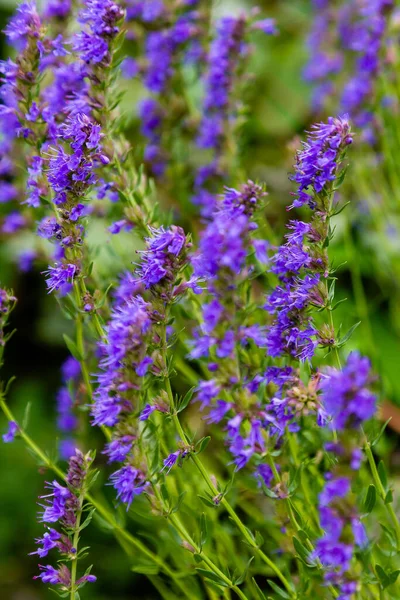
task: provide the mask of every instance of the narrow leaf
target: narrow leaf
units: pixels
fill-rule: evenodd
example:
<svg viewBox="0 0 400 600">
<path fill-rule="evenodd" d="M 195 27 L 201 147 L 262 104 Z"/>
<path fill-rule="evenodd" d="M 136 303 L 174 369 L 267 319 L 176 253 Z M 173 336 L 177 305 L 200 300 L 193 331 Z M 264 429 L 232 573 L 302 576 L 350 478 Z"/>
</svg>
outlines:
<svg viewBox="0 0 400 600">
<path fill-rule="evenodd" d="M 372 511 L 375 505 L 376 501 L 376 489 L 374 485 L 370 483 L 363 506 L 363 510 L 368 514 Z"/>
</svg>

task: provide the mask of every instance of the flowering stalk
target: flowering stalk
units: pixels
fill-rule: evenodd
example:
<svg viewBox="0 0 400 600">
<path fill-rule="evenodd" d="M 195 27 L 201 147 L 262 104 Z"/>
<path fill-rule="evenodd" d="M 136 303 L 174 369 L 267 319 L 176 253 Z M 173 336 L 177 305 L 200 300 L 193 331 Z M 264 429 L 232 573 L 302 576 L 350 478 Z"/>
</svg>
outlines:
<svg viewBox="0 0 400 600">
<path fill-rule="evenodd" d="M 45 566 L 39 565 L 42 573 L 34 578 L 41 578 L 43 582 L 59 585 L 62 592 L 68 592 L 71 600 L 75 600 L 78 590 L 88 582 L 96 582 L 96 577 L 90 574 L 90 567 L 83 576 L 77 579 L 77 564 L 81 554 L 78 550 L 78 546 L 81 529 L 90 522 L 93 513 L 90 513 L 81 528 L 81 520 L 84 509 L 83 503 L 85 495 L 91 484 L 94 474 L 89 470 L 94 458 L 90 452 L 84 455 L 78 449 L 70 459 L 66 480 L 69 487 L 62 487 L 56 480 L 46 486 L 52 492 L 41 497 L 45 499 L 44 510 L 40 521 L 47 523 L 59 523 L 62 533 L 50 527 L 43 537 L 35 541 L 40 546 L 37 551 L 31 554 L 37 554 L 42 558 L 46 556 L 51 549 L 57 548 L 62 557 L 62 560 L 71 562 L 71 570 L 63 563 L 56 569 L 49 565 Z"/>
<path fill-rule="evenodd" d="M 248 544 L 267 566 L 270 567 L 283 584 L 285 588 L 292 598 L 296 597 L 292 587 L 286 578 L 274 562 L 269 559 L 259 547 L 254 537 L 245 526 L 235 511 L 226 499 L 225 495 L 220 492 L 215 486 L 201 460 L 196 453 L 191 452 L 190 457 L 198 470 L 216 502 L 222 505 L 228 513 Z M 166 389 L 169 399 L 172 418 L 179 436 L 185 447 L 190 449 L 191 445 L 181 425 L 175 405 L 171 386 L 169 376 L 165 375 L 165 381 Z M 164 360 L 166 365 L 166 354 L 164 354 Z"/>
<path fill-rule="evenodd" d="M 97 514 L 101 516 L 113 531 L 118 542 L 121 539 L 155 564 L 168 576 L 188 599 L 192 599 L 190 588 L 186 587 L 177 573 L 172 570 L 163 559 L 153 552 L 144 544 L 125 529 L 116 520 L 112 512 L 99 501 L 90 494 L 86 492 L 84 497 L 89 504 L 93 506 Z M 17 421 L 14 415 L 7 405 L 3 391 L 0 395 L 0 407 L 6 417 L 9 421 L 17 424 L 17 429 L 19 437 L 24 441 L 26 445 L 40 461 L 41 464 L 51 470 L 63 481 L 67 481 L 67 475 L 45 454 L 31 437 L 27 434 L 25 430 Z M 121 543 L 122 548 L 125 549 L 125 544 Z"/>
</svg>

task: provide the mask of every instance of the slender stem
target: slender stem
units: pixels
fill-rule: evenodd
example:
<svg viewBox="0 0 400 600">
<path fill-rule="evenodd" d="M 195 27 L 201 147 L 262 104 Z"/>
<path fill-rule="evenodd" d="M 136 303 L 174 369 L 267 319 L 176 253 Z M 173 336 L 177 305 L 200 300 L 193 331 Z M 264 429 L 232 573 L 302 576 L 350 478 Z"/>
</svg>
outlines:
<svg viewBox="0 0 400 600">
<path fill-rule="evenodd" d="M 166 511 L 166 515 L 176 530 L 180 535 L 193 549 L 196 554 L 200 555 L 209 568 L 213 572 L 231 589 L 243 600 L 248 600 L 247 596 L 243 593 L 237 585 L 223 573 L 213 561 L 206 555 L 201 547 L 199 547 L 187 531 L 177 514 L 171 514 Z M 153 488 L 156 495 L 164 510 L 165 510 L 164 504 L 161 496 L 156 486 L 154 484 Z"/>
<path fill-rule="evenodd" d="M 311 515 L 314 522 L 319 532 L 322 531 L 320 527 L 318 516 L 316 513 L 316 507 L 315 502 L 312 501 L 309 492 L 308 481 L 305 485 L 304 479 L 306 475 L 304 469 L 300 474 L 300 485 Z M 290 452 L 293 458 L 294 463 L 297 468 L 301 465 L 300 461 L 298 457 L 297 448 L 297 442 L 295 437 L 292 433 L 287 430 L 286 435 L 288 440 L 288 444 Z"/>
<path fill-rule="evenodd" d="M 78 557 L 78 547 L 79 541 L 80 525 L 82 514 L 83 508 L 84 494 L 81 494 L 79 498 L 79 505 L 77 509 L 76 517 L 75 530 L 72 543 L 76 553 L 73 559 L 71 569 L 71 575 L 70 600 L 75 600 L 75 589 L 77 569 Z"/>
<path fill-rule="evenodd" d="M 373 479 L 379 494 L 382 500 L 385 501 L 386 495 L 386 491 L 382 483 L 378 472 L 373 454 L 371 448 L 370 443 L 366 441 L 364 448 L 365 452 L 367 456 L 371 471 Z M 400 525 L 392 504 L 393 503 L 385 503 L 384 503 L 396 532 L 396 535 L 398 547 L 400 546 Z"/>
<path fill-rule="evenodd" d="M 328 308 L 329 318 L 329 323 L 333 332 L 335 331 L 334 324 L 333 316 L 333 312 L 331 307 Z M 340 369 L 342 368 L 339 354 L 338 349 L 335 342 L 334 351 L 338 367 Z M 327 284 L 326 282 L 326 287 L 328 288 Z"/>
<path fill-rule="evenodd" d="M 238 528 L 244 537 L 246 541 L 258 555 L 264 563 L 268 565 L 275 574 L 280 580 L 292 598 L 296 598 L 296 595 L 287 579 L 275 564 L 258 546 L 255 540 L 225 497 L 223 496 L 220 502 L 227 511 L 231 518 Z M 180 437 L 185 446 L 190 446 L 189 441 L 182 427 L 177 413 L 176 412 L 170 380 L 166 373 L 165 384 L 170 403 L 173 421 Z M 221 495 L 212 482 L 201 460 L 197 455 L 192 453 L 191 458 L 209 489 L 213 496 L 217 499 Z"/>
<path fill-rule="evenodd" d="M 84 498 L 95 508 L 97 513 L 108 523 L 115 533 L 118 541 L 118 535 L 150 560 L 159 566 L 162 571 L 174 581 L 175 585 L 179 588 L 188 600 L 192 600 L 193 595 L 191 589 L 188 589 L 179 576 L 157 555 L 150 550 L 140 541 L 118 524 L 113 515 L 109 510 L 89 493 L 85 493 Z M 26 444 L 40 460 L 62 480 L 66 481 L 66 475 L 41 449 L 27 433 L 19 425 L 18 432 L 20 436 Z M 8 420 L 17 422 L 12 412 L 9 408 L 5 401 L 4 396 L 0 395 L 0 407 Z"/>
<path fill-rule="evenodd" d="M 287 505 L 289 516 L 297 532 L 300 532 L 301 528 L 296 518 L 294 513 L 291 499 L 288 496 L 285 500 Z M 273 473 L 275 480 L 279 483 L 282 481 L 281 477 L 277 469 L 274 461 L 272 456 L 269 452 L 267 457 Z M 331 593 L 334 598 L 338 598 L 339 595 L 332 585 L 328 585 L 327 587 Z M 306 542 L 305 542 L 310 552 L 313 553 L 315 549 L 310 539 L 307 538 Z M 319 559 L 317 558 L 316 562 L 319 569 L 321 569 L 322 565 Z"/>
<path fill-rule="evenodd" d="M 368 305 L 362 280 L 360 269 L 359 261 L 357 257 L 353 241 L 349 219 L 347 221 L 344 230 L 344 238 L 346 249 L 346 253 L 351 257 L 349 263 L 355 302 L 358 317 L 362 320 L 364 329 L 366 333 L 366 343 L 371 356 L 376 356 L 376 347 L 374 343 L 372 329 L 369 314 Z"/>
<path fill-rule="evenodd" d="M 85 352 L 83 336 L 83 319 L 81 313 L 77 312 L 76 319 L 76 342 L 80 360 L 79 359 L 82 374 L 86 388 L 87 394 L 89 399 L 92 403 L 93 393 L 90 377 L 85 358 Z M 79 284 L 75 279 L 74 284 L 74 289 L 76 301 L 78 309 L 82 308 L 81 307 L 81 301 L 79 288 Z"/>
</svg>

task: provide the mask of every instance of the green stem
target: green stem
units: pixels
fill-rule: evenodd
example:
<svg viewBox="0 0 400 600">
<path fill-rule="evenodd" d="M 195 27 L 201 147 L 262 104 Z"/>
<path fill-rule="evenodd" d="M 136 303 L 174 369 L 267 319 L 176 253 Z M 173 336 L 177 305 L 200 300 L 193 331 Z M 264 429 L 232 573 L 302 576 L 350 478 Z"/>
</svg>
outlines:
<svg viewBox="0 0 400 600">
<path fill-rule="evenodd" d="M 350 255 L 350 259 L 349 263 L 351 274 L 352 284 L 357 313 L 357 316 L 362 320 L 365 332 L 366 332 L 366 341 L 369 352 L 371 356 L 375 356 L 376 352 L 376 348 L 374 343 L 372 329 L 369 317 L 368 305 L 365 293 L 360 270 L 359 261 L 356 254 L 349 222 L 347 222 L 344 229 L 344 237 L 347 254 Z"/>
<path fill-rule="evenodd" d="M 378 472 L 373 454 L 371 448 L 370 443 L 366 441 L 364 448 L 365 452 L 367 456 L 371 471 L 374 482 L 379 494 L 385 505 L 387 511 L 394 527 L 395 528 L 398 547 L 400 547 L 400 525 L 392 504 L 393 503 L 385 503 L 386 491 L 382 483 Z"/>
<path fill-rule="evenodd" d="M 333 332 L 335 331 L 333 316 L 333 312 L 331 308 L 331 307 L 328 308 L 329 318 L 329 323 L 331 327 Z M 334 351 L 338 367 L 340 369 L 342 368 L 341 363 L 339 352 L 335 342 Z M 328 288 L 327 284 L 326 285 Z"/>
<path fill-rule="evenodd" d="M 307 504 L 309 510 L 315 525 L 318 531 L 321 532 L 318 516 L 316 513 L 316 504 L 311 499 L 309 492 L 309 486 L 304 482 L 305 474 L 304 469 L 300 474 L 300 486 Z M 297 446 L 297 442 L 295 437 L 292 433 L 287 430 L 286 435 L 288 440 L 289 450 L 292 456 L 294 463 L 297 469 L 301 463 L 298 457 Z"/>
<path fill-rule="evenodd" d="M 70 600 L 75 600 L 75 589 L 77 569 L 78 557 L 78 549 L 80 528 L 80 524 L 82 515 L 84 496 L 82 493 L 79 498 L 79 504 L 77 509 L 76 516 L 75 530 L 72 543 L 76 553 L 72 562 L 71 571 L 71 579 L 70 596 Z"/>
<path fill-rule="evenodd" d="M 170 577 L 188 600 L 192 600 L 193 595 L 191 589 L 187 589 L 185 585 L 174 571 L 158 556 L 150 550 L 139 540 L 119 525 L 110 511 L 90 494 L 85 492 L 84 498 L 96 509 L 97 514 L 103 518 L 114 531 L 118 541 L 118 535 L 150 560 L 160 567 L 165 574 Z M 18 434 L 26 444 L 47 468 L 51 469 L 61 480 L 66 481 L 66 474 L 54 463 L 48 457 L 24 430 L 19 425 Z M 14 416 L 5 401 L 4 396 L 0 395 L 0 407 L 8 420 L 17 422 Z"/>
<path fill-rule="evenodd" d="M 293 508 L 291 499 L 288 497 L 285 499 L 290 519 L 297 532 L 301 531 L 301 528 L 295 516 Z M 277 469 L 272 455 L 269 452 L 267 458 L 272 470 L 275 480 L 279 483 L 283 482 Z M 328 585 L 327 587 L 331 593 L 334 598 L 338 598 L 339 595 L 332 585 Z M 305 542 L 310 552 L 313 553 L 315 549 L 310 539 L 307 538 L 306 542 Z M 322 565 L 318 558 L 316 562 L 319 569 L 322 569 Z"/>
<path fill-rule="evenodd" d="M 187 532 L 185 528 L 176 514 L 172 515 L 169 515 L 170 520 L 173 524 L 175 528 L 182 537 L 184 539 L 192 546 L 197 555 L 198 553 L 210 569 L 212 571 L 231 589 L 243 600 L 248 600 L 247 596 L 242 592 L 238 586 L 234 584 L 232 580 L 228 578 L 208 556 L 203 552 L 202 548 L 198 547 L 194 540 L 192 538 Z"/>
<path fill-rule="evenodd" d="M 275 574 L 280 580 L 292 598 L 296 598 L 296 595 L 287 579 L 275 564 L 258 546 L 256 542 L 233 508 L 226 499 L 225 497 L 222 497 L 221 504 L 226 510 L 237 527 L 244 537 L 246 541 L 258 555 L 264 563 L 268 565 Z M 185 446 L 190 446 L 189 441 L 182 427 L 175 408 L 171 384 L 167 374 L 165 380 L 166 389 L 170 402 L 173 421 L 177 430 L 178 434 Z M 216 498 L 221 495 L 212 482 L 202 462 L 197 455 L 192 453 L 191 458 L 213 496 Z"/>
<path fill-rule="evenodd" d="M 92 402 L 93 392 L 88 369 L 86 364 L 85 357 L 85 352 L 83 336 L 83 321 L 82 314 L 78 312 L 76 316 L 76 341 L 77 347 L 79 354 L 81 370 L 87 393 L 90 402 Z M 79 284 L 75 279 L 74 284 L 74 291 L 78 309 L 82 308 L 81 307 L 81 301 L 79 288 Z"/>
</svg>

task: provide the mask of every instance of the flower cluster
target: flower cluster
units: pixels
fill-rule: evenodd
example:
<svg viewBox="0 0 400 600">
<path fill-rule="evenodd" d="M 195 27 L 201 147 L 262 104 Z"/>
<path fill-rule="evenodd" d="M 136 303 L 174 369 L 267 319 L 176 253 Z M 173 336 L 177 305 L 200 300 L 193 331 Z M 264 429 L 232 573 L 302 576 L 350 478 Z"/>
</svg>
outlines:
<svg viewBox="0 0 400 600">
<path fill-rule="evenodd" d="M 88 212 L 88 207 L 82 203 L 89 189 L 96 181 L 95 168 L 110 162 L 102 151 L 100 126 L 82 112 L 68 118 L 66 122 L 59 128 L 57 148 L 49 160 L 47 178 L 54 195 L 53 201 L 56 207 L 57 219 L 53 218 L 47 219 L 39 225 L 39 235 L 58 242 L 59 250 L 58 254 L 62 261 L 57 263 L 47 271 L 47 284 L 49 291 L 59 290 L 61 294 L 67 293 L 71 287 L 71 283 L 79 272 L 81 267 L 79 257 L 84 231 L 80 221 Z M 62 140 L 68 142 L 71 152 L 67 152 L 61 144 Z"/>
<path fill-rule="evenodd" d="M 344 152 L 352 141 L 349 121 L 345 118 L 330 118 L 326 124 L 322 123 L 314 126 L 302 148 L 297 154 L 295 172 L 292 179 L 299 185 L 291 208 L 308 204 L 314 211 L 312 222 L 290 221 L 288 227 L 290 231 L 286 236 L 286 243 L 279 248 L 272 259 L 271 271 L 279 277 L 279 283 L 273 292 L 268 296 L 265 308 L 274 316 L 274 320 L 268 331 L 268 351 L 271 356 L 280 356 L 286 353 L 304 360 L 312 357 L 320 339 L 319 333 L 313 324 L 309 309 L 313 305 L 323 309 L 328 303 L 326 281 L 329 271 L 325 242 L 329 235 L 329 219 L 333 201 L 332 187 L 339 174 Z"/>
<path fill-rule="evenodd" d="M 338 174 L 338 170 L 345 150 L 352 142 L 351 131 L 347 115 L 341 118 L 329 118 L 328 122 L 314 125 L 309 133 L 307 141 L 302 143 L 302 148 L 297 153 L 296 157 L 295 172 L 291 179 L 298 185 L 298 190 L 295 194 L 296 198 L 291 207 L 299 207 L 307 203 L 312 209 L 318 206 L 316 198 L 319 194 L 328 192 L 330 183 L 334 181 Z"/>
<path fill-rule="evenodd" d="M 375 414 L 376 410 L 376 397 L 368 388 L 372 381 L 370 370 L 371 366 L 368 358 L 360 356 L 354 352 L 349 355 L 346 365 L 341 372 L 333 368 L 328 368 L 321 380 L 320 387 L 322 392 L 324 409 L 330 418 L 330 427 L 338 431 L 343 431 L 347 429 L 356 428 Z"/>
<path fill-rule="evenodd" d="M 266 346 L 266 329 L 246 317 L 246 282 L 255 269 L 255 259 L 262 263 L 266 260 L 266 243 L 252 236 L 257 227 L 253 217 L 265 194 L 261 187 L 249 181 L 241 190 L 227 189 L 219 203 L 202 235 L 198 251 L 192 259 L 196 276 L 207 283 L 206 298 L 202 305 L 202 324 L 194 330 L 190 358 L 195 359 L 205 359 L 211 376 L 210 380 L 200 381 L 195 397 L 208 412 L 206 419 L 211 423 L 227 422 L 227 437 L 229 448 L 238 467 L 244 466 L 255 452 L 262 451 L 265 447 L 261 431 L 266 425 L 266 413 L 252 393 L 256 390 L 255 372 L 247 356 L 247 350 L 254 345 L 261 348 Z M 244 354 L 242 363 L 240 359 L 242 350 Z"/>
<path fill-rule="evenodd" d="M 95 394 L 95 400 L 92 410 L 94 425 L 102 425 L 115 426 L 125 412 L 129 414 L 135 409 L 132 402 L 139 387 L 140 378 L 144 376 L 152 362 L 151 357 L 147 355 L 151 332 L 151 319 L 149 311 L 149 305 L 139 295 L 114 308 L 106 330 L 106 341 L 100 344 L 101 355 L 100 366 L 103 372 L 98 376 L 98 387 Z"/>
<path fill-rule="evenodd" d="M 202 15 L 200 10 L 196 10 L 197 1 L 180 5 L 170 6 L 160 0 L 153 2 L 139 2 L 135 1 L 128 2 L 127 11 L 128 25 L 132 26 L 136 36 L 140 36 L 143 47 L 141 51 L 144 57 L 139 57 L 137 61 L 129 60 L 124 65 L 126 76 L 135 76 L 140 73 L 143 77 L 143 82 L 146 88 L 152 95 L 139 104 L 139 114 L 141 121 L 141 130 L 148 142 L 144 152 L 144 159 L 154 177 L 160 177 L 164 174 L 169 156 L 167 133 L 173 123 L 176 127 L 182 118 L 181 99 L 171 103 L 171 97 L 174 93 L 173 81 L 181 76 L 180 71 L 187 61 L 195 61 L 202 53 L 199 39 L 202 28 Z"/>
<path fill-rule="evenodd" d="M 315 552 L 325 569 L 325 581 L 339 586 L 344 598 L 358 590 L 357 577 L 351 574 L 351 563 L 356 547 L 363 548 L 369 543 L 356 506 L 354 495 L 351 491 L 352 472 L 360 470 L 362 455 L 358 445 L 357 430 L 376 413 L 376 396 L 368 389 L 372 381 L 369 359 L 351 352 L 342 371 L 332 368 L 327 369 L 322 375 L 320 385 L 322 408 L 330 428 L 338 431 L 338 441 L 327 444 L 326 450 L 336 455 L 338 461 L 332 472 L 326 474 L 326 483 L 319 497 L 319 507 L 321 526 L 325 534 L 318 540 Z"/>
<path fill-rule="evenodd" d="M 43 537 L 36 540 L 38 548 L 32 555 L 36 554 L 41 558 L 46 557 L 51 550 L 57 549 L 63 562 L 56 568 L 50 565 L 39 565 L 41 572 L 35 579 L 39 578 L 45 583 L 60 586 L 60 591 L 78 591 L 85 583 L 96 581 L 96 577 L 90 574 L 90 569 L 76 581 L 72 572 L 65 563 L 69 561 L 73 562 L 79 559 L 78 549 L 74 544 L 78 539 L 75 534 L 80 528 L 82 515 L 84 510 L 83 506 L 84 496 L 90 486 L 91 465 L 94 459 L 90 453 L 84 455 L 78 449 L 70 459 L 66 482 L 67 486 L 63 486 L 56 481 L 46 484 L 51 493 L 41 497 L 45 502 L 42 506 L 44 510 L 39 520 L 46 524 L 47 530 Z M 56 522 L 60 531 L 52 527 Z"/>
<path fill-rule="evenodd" d="M 165 230 L 162 226 L 158 229 L 151 228 L 151 237 L 146 239 L 146 249 L 140 252 L 142 260 L 136 271 L 139 281 L 143 284 L 146 289 L 151 288 L 154 292 L 154 286 L 160 285 L 162 288 L 162 297 L 165 302 L 173 300 L 173 295 L 179 293 L 174 287 L 178 275 L 187 263 L 187 249 L 190 247 L 182 227 L 172 226 Z M 157 288 L 155 294 L 161 291 Z"/>
<path fill-rule="evenodd" d="M 213 154 L 212 161 L 200 167 L 195 177 L 194 194 L 192 198 L 193 203 L 200 207 L 202 215 L 210 217 L 214 208 L 216 200 L 215 189 L 220 184 L 221 176 L 225 170 L 224 162 L 234 151 L 230 146 L 231 133 L 237 120 L 240 103 L 236 95 L 238 85 L 242 78 L 242 70 L 244 61 L 249 53 L 249 47 L 246 38 L 251 28 L 248 19 L 242 15 L 238 17 L 224 17 L 216 22 L 214 36 L 211 42 L 207 57 L 207 65 L 204 77 L 204 85 L 205 89 L 202 110 L 202 117 L 198 128 L 197 144 L 200 148 L 212 150 Z M 253 28 L 261 30 L 268 34 L 276 33 L 273 20 L 268 19 L 251 24 Z"/>
<path fill-rule="evenodd" d="M 314 84 L 312 105 L 316 110 L 320 110 L 324 105 L 326 100 L 333 91 L 332 76 L 338 73 L 342 67 L 343 63 L 343 58 L 340 51 L 335 48 L 337 35 L 336 26 L 337 13 L 329 1 L 313 0 L 312 4 L 315 12 L 311 30 L 308 40 L 309 59 L 304 71 L 304 78 L 308 81 Z"/>
<path fill-rule="evenodd" d="M 165 310 L 191 283 L 176 282 L 188 261 L 187 254 L 189 244 L 181 227 L 172 226 L 168 228 L 151 229 L 151 236 L 146 239 L 146 249 L 140 252 L 142 259 L 133 276 L 128 273 L 123 276 L 113 311 L 105 332 L 105 341 L 100 344 L 101 357 L 100 364 L 102 371 L 98 376 L 98 386 L 95 393 L 92 411 L 94 425 L 106 425 L 113 428 L 112 438 L 104 450 L 110 463 L 117 462 L 125 464 L 111 476 L 111 483 L 116 489 L 118 498 L 129 506 L 135 495 L 142 493 L 148 485 L 139 452 L 134 443 L 139 436 L 137 412 L 141 404 L 145 377 L 149 373 L 156 377 L 161 375 L 165 367 L 160 352 L 163 341 L 160 327 L 165 328 Z M 141 413 L 140 421 L 146 420 L 154 410 L 167 412 L 167 404 L 155 400 L 152 404 L 148 404 Z M 144 299 L 149 292 L 149 301 Z"/>
<path fill-rule="evenodd" d="M 75 51 L 85 63 L 98 65 L 104 68 L 108 66 L 111 60 L 110 51 L 110 44 L 120 31 L 118 23 L 123 17 L 123 11 L 121 7 L 111 0 L 85 0 L 84 4 L 84 8 L 79 15 L 79 22 L 83 26 L 81 31 L 76 34 L 73 47 Z"/>
<path fill-rule="evenodd" d="M 393 5 L 392 0 L 375 0 L 371 2 L 362 2 L 359 9 L 358 22 L 351 39 L 350 50 L 354 52 L 356 57 L 353 75 L 346 83 L 343 89 L 341 104 L 342 109 L 349 113 L 357 126 L 365 128 L 364 137 L 371 139 L 372 131 L 369 126 L 373 119 L 373 113 L 369 107 L 374 91 L 375 83 L 380 72 L 383 60 L 381 56 L 383 40 L 387 22 L 386 15 L 388 11 Z"/>
<path fill-rule="evenodd" d="M 330 97 L 335 94 L 335 76 L 340 73 L 345 62 L 350 63 L 350 74 L 344 84 L 339 81 L 341 93 L 340 104 L 341 110 L 350 114 L 357 126 L 363 129 L 363 138 L 370 141 L 374 140 L 372 124 L 374 120 L 373 106 L 377 81 L 383 65 L 384 37 L 388 23 L 388 14 L 393 6 L 393 0 L 356 1 L 346 2 L 334 7 L 331 3 L 317 0 L 314 2 L 315 16 L 309 40 L 310 58 L 304 72 L 305 79 L 316 84 L 314 92 L 314 106 L 318 109 L 324 106 Z"/>
</svg>

